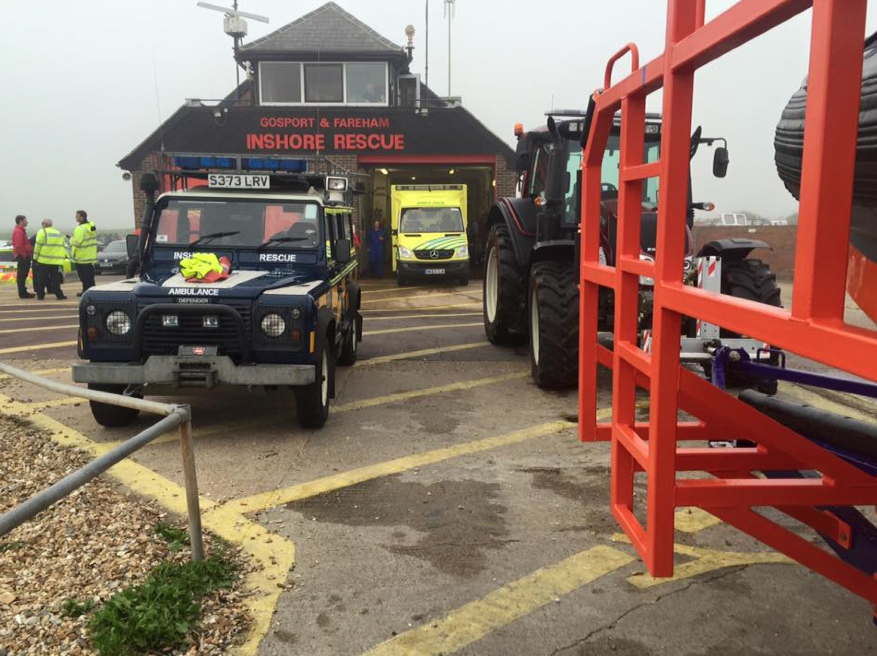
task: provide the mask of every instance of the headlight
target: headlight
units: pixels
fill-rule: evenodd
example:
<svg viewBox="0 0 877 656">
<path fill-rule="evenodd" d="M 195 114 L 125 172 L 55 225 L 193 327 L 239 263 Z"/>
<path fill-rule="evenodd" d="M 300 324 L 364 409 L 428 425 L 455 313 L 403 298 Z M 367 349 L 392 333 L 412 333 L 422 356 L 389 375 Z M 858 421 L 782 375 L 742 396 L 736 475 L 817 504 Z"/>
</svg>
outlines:
<svg viewBox="0 0 877 656">
<path fill-rule="evenodd" d="M 653 278 L 644 276 L 639 276 L 639 283 L 640 285 L 653 287 L 655 283 Z M 640 260 L 654 263 L 654 258 L 650 256 L 641 253 L 639 257 Z"/>
<path fill-rule="evenodd" d="M 264 315 L 261 321 L 261 329 L 264 334 L 270 337 L 275 338 L 281 336 L 286 329 L 286 323 L 282 316 L 274 313 Z"/>
<path fill-rule="evenodd" d="M 108 331 L 113 334 L 119 336 L 127 334 L 131 329 L 132 326 L 130 317 L 125 312 L 119 311 L 113 311 L 107 316 L 105 324 Z"/>
<path fill-rule="evenodd" d="M 404 246 L 399 246 L 399 255 L 400 259 L 409 259 L 413 258 L 413 254 L 411 250 Z"/>
<path fill-rule="evenodd" d="M 461 246 L 456 249 L 455 253 L 455 257 L 463 258 L 464 257 L 468 257 L 468 247 L 466 246 Z"/>
</svg>

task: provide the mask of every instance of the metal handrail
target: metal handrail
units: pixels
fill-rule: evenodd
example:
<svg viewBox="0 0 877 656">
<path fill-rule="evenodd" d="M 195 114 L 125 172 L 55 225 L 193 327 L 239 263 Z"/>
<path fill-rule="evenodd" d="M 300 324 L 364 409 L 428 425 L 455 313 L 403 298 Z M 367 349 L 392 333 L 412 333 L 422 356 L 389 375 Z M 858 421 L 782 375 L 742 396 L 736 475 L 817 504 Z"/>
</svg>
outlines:
<svg viewBox="0 0 877 656">
<path fill-rule="evenodd" d="M 0 371 L 18 379 L 55 392 L 111 405 L 133 409 L 165 416 L 159 422 L 130 438 L 117 447 L 90 462 L 78 470 L 0 515 L 0 537 L 5 535 L 143 447 L 175 427 L 179 429 L 185 483 L 190 542 L 192 549 L 192 560 L 201 561 L 204 557 L 200 510 L 193 446 L 190 405 L 167 404 L 74 386 L 37 376 L 19 368 L 0 362 Z"/>
</svg>

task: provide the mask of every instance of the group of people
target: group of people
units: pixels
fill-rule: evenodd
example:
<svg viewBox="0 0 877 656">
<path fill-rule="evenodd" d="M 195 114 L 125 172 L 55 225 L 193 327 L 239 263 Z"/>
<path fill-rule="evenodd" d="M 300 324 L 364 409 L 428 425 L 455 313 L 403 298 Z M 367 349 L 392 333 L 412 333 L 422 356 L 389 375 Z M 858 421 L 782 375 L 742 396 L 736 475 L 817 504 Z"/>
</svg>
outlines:
<svg viewBox="0 0 877 656">
<path fill-rule="evenodd" d="M 13 255 L 17 265 L 16 275 L 19 297 L 23 299 L 35 298 L 42 301 L 47 294 L 54 294 L 58 300 L 66 299 L 61 287 L 63 280 L 63 266 L 67 258 L 64 236 L 53 225 L 52 219 L 47 218 L 42 221 L 40 230 L 30 238 L 27 233 L 28 218 L 20 214 L 16 218 L 12 237 Z M 75 217 L 77 224 L 72 237 L 68 235 L 71 247 L 71 257 L 82 285 L 82 290 L 77 297 L 94 285 L 94 266 L 97 260 L 97 231 L 84 210 L 77 210 Z M 34 293 L 28 292 L 26 282 L 32 267 Z"/>
</svg>

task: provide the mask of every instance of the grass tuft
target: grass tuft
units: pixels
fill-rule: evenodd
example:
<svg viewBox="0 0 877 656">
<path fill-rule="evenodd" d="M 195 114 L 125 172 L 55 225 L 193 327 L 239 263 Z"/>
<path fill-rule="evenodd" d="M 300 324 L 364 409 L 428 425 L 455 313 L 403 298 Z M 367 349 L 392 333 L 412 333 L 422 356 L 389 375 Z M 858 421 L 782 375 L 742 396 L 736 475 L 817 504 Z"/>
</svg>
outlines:
<svg viewBox="0 0 877 656">
<path fill-rule="evenodd" d="M 95 608 L 95 603 L 93 599 L 86 599 L 84 602 L 74 598 L 69 598 L 63 604 L 61 610 L 61 614 L 66 617 L 73 618 L 77 618 L 90 612 Z"/>
<path fill-rule="evenodd" d="M 168 547 L 171 552 L 176 552 L 180 551 L 185 547 L 189 545 L 189 537 L 185 530 L 162 523 L 157 523 L 154 527 L 154 532 L 168 543 Z"/>
</svg>

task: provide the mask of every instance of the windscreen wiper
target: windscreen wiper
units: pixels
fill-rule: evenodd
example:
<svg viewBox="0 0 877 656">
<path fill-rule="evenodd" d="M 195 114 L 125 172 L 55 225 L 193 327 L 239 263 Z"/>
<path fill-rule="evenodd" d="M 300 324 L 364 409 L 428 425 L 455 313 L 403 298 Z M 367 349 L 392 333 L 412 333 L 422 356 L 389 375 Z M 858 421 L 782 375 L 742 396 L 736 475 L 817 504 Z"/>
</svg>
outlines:
<svg viewBox="0 0 877 656">
<path fill-rule="evenodd" d="M 277 238 L 272 238 L 263 243 L 257 247 L 257 251 L 268 246 L 275 243 L 283 243 L 303 241 L 311 239 L 307 237 L 279 237 Z"/>
<path fill-rule="evenodd" d="M 192 247 L 213 239 L 230 236 L 236 235 L 240 233 L 240 231 L 227 231 L 225 232 L 217 232 L 206 235 L 200 237 L 194 241 L 188 244 L 189 247 Z"/>
</svg>

